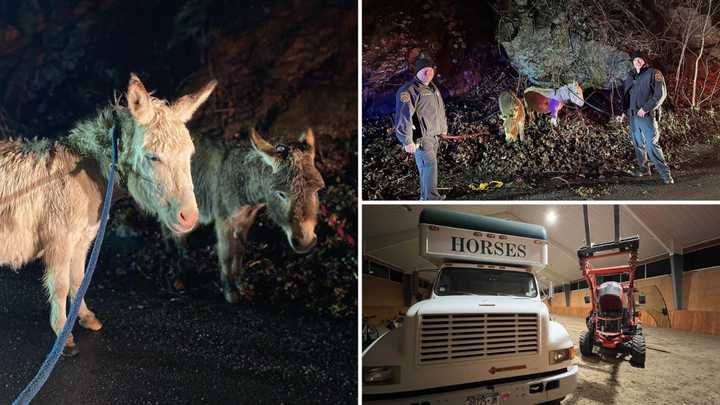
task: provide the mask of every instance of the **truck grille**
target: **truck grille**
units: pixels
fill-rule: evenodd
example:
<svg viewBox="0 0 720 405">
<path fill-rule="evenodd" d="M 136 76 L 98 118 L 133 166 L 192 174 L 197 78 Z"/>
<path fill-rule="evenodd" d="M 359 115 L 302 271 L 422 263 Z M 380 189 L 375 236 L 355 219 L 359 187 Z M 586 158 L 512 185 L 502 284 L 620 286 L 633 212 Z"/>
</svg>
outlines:
<svg viewBox="0 0 720 405">
<path fill-rule="evenodd" d="M 538 314 L 446 314 L 442 315 L 423 315 L 420 320 L 421 324 L 418 338 L 419 354 L 419 363 L 424 364 L 438 362 L 461 361 L 479 357 L 492 358 L 500 356 L 538 354 Z"/>
</svg>

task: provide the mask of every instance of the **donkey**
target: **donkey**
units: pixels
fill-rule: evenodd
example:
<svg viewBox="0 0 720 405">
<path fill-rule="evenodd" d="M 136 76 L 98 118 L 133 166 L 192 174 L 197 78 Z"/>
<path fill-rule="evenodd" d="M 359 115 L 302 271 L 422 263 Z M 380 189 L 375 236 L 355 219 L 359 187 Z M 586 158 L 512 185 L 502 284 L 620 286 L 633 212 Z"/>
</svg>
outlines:
<svg viewBox="0 0 720 405">
<path fill-rule="evenodd" d="M 177 234 L 188 233 L 197 224 L 198 212 L 191 175 L 191 157 L 195 150 L 186 124 L 197 109 L 211 94 L 217 83 L 212 81 L 195 93 L 184 96 L 172 104 L 150 95 L 136 75 L 131 74 L 127 90 L 127 107 L 122 107 L 118 101 L 98 111 L 95 117 L 78 123 L 67 136 L 51 144 L 14 140 L 0 141 L 0 265 L 8 265 L 16 270 L 31 260 L 42 257 L 45 267 L 44 282 L 51 306 L 50 324 L 56 335 L 62 330 L 67 318 L 66 310 L 67 298 L 74 299 L 83 278 L 86 256 L 98 228 L 102 203 L 107 181 L 107 169 L 111 160 L 111 132 L 114 127 L 118 134 L 118 182 L 143 209 L 157 216 L 160 222 Z M 102 324 L 85 303 L 81 302 L 78 316 L 80 325 L 93 331 L 101 330 Z M 65 343 L 63 354 L 72 356 L 80 352 L 71 334 Z"/>
<path fill-rule="evenodd" d="M 577 81 L 563 86 L 556 90 L 536 87 L 530 87 L 524 90 L 524 97 L 525 107 L 529 118 L 534 119 L 534 112 L 547 113 L 551 114 L 551 124 L 556 127 L 558 123 L 558 112 L 562 109 L 564 105 L 570 102 L 580 107 L 584 106 L 584 97 L 582 88 Z"/>
<path fill-rule="evenodd" d="M 224 297 L 230 303 L 239 303 L 241 296 L 241 278 L 248 234 L 260 210 L 265 206 L 271 220 L 282 229 L 291 248 L 297 253 L 307 253 L 316 244 L 317 238 L 315 233 L 319 204 L 318 191 L 324 187 L 324 180 L 315 165 L 315 135 L 309 128 L 297 141 L 284 145 L 273 146 L 253 130 L 250 135 L 250 141 L 231 145 L 223 141 L 200 138 L 196 138 L 197 152 L 192 164 L 192 172 L 200 215 L 200 224 L 214 223 L 217 240 L 217 249 Z"/>
<path fill-rule="evenodd" d="M 521 143 L 524 139 L 525 109 L 519 98 L 514 94 L 508 91 L 501 93 L 498 99 L 500 111 L 500 117 L 503 122 L 503 127 L 507 143 L 508 142 L 516 141 L 519 135 Z"/>
</svg>

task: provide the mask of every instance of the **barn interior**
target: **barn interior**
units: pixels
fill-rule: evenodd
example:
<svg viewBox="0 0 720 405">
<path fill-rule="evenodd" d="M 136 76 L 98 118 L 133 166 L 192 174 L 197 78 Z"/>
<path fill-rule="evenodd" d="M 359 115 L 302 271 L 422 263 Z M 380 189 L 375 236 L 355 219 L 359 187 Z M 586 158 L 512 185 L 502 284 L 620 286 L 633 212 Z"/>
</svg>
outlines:
<svg viewBox="0 0 720 405">
<path fill-rule="evenodd" d="M 715 384 L 708 384 L 708 378 L 720 370 L 716 354 L 720 347 L 720 207 L 709 205 L 619 205 L 620 237 L 638 235 L 640 240 L 635 286 L 647 301 L 638 308 L 647 340 L 647 357 L 645 369 L 639 369 L 617 359 L 579 356 L 574 361 L 580 366 L 578 390 L 561 403 L 567 404 L 632 403 L 711 403 L 720 400 L 720 392 Z M 373 205 L 363 207 L 363 247 L 362 308 L 363 322 L 376 325 L 381 334 L 389 323 L 418 301 L 429 298 L 437 267 L 419 255 L 418 219 L 423 205 Z M 549 264 L 536 274 L 546 297 L 545 302 L 552 316 L 566 328 L 576 345 L 592 305 L 584 301 L 589 289 L 580 269 L 577 252 L 585 243 L 585 225 L 581 205 L 533 205 L 464 205 L 440 206 L 450 210 L 542 225 L 546 228 L 549 242 Z M 591 240 L 594 244 L 615 239 L 612 205 L 588 205 L 588 214 Z M 610 258 L 600 261 L 596 266 L 613 266 L 625 264 L 622 258 Z M 628 281 L 618 276 L 609 276 L 604 281 Z"/>
</svg>

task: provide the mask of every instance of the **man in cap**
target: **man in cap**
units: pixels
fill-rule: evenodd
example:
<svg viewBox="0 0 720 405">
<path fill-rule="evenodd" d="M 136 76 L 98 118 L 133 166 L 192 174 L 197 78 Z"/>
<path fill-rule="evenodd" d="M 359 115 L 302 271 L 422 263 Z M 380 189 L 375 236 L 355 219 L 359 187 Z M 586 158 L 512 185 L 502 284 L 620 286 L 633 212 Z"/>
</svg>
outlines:
<svg viewBox="0 0 720 405">
<path fill-rule="evenodd" d="M 407 153 L 414 154 L 420 177 L 421 200 L 441 200 L 446 198 L 438 193 L 437 184 L 438 171 L 437 152 L 439 147 L 438 136 L 444 136 L 448 133 L 444 104 L 439 89 L 432 81 L 435 71 L 432 59 L 420 54 L 415 64 L 415 78 L 402 86 L 396 93 L 395 126 L 396 135 Z"/>
<path fill-rule="evenodd" d="M 664 77 L 660 71 L 649 66 L 640 51 L 636 51 L 631 54 L 634 69 L 629 72 L 624 81 L 623 114 L 617 118 L 620 123 L 627 114 L 629 118 L 631 135 L 639 168 L 633 175 L 640 177 L 651 174 L 648 164 L 648 160 L 656 167 L 665 185 L 674 183 L 659 143 L 658 117 L 660 113 L 660 107 L 666 97 L 667 93 Z"/>
</svg>

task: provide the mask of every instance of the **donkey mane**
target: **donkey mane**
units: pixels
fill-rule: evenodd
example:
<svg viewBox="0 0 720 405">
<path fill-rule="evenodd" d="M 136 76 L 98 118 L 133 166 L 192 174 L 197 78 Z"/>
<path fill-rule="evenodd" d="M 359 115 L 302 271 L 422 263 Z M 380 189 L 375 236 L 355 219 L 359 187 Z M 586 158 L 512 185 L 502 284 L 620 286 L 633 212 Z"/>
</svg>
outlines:
<svg viewBox="0 0 720 405">
<path fill-rule="evenodd" d="M 47 138 L 41 138 L 35 137 L 31 139 L 23 138 L 19 140 L 20 144 L 20 148 L 23 153 L 41 157 L 47 156 L 51 151 L 55 143 Z"/>
<path fill-rule="evenodd" d="M 305 145 L 299 142 L 284 143 L 287 149 L 287 158 L 284 159 L 284 164 L 273 174 L 275 178 L 274 183 L 286 183 L 290 184 L 290 191 L 293 197 L 297 198 L 299 203 L 304 201 L 304 194 L 306 186 L 313 186 L 323 184 L 322 178 L 313 178 L 313 171 L 308 169 L 308 165 L 312 166 L 313 163 L 303 159 L 302 154 L 306 152 Z M 263 162 L 261 153 L 252 148 L 250 148 L 246 155 L 245 160 L 246 166 L 267 166 L 262 172 L 267 174 L 268 165 Z M 260 182 L 258 186 L 265 186 L 266 182 Z"/>
<path fill-rule="evenodd" d="M 70 153 L 66 148 L 56 143 L 45 143 L 41 150 L 36 149 L 42 145 L 39 141 L 28 141 L 17 139 L 0 141 L 0 197 L 0 213 L 15 209 L 11 203 L 15 199 L 39 190 L 39 186 L 59 180 L 73 169 L 77 163 L 77 158 Z"/>
<path fill-rule="evenodd" d="M 246 194 L 253 204 L 266 201 L 269 197 L 267 193 L 273 188 L 272 185 L 277 182 L 291 181 L 291 172 L 290 167 L 281 167 L 276 173 L 264 162 L 260 153 L 252 148 L 244 147 L 237 148 L 244 153 L 244 158 L 242 164 L 245 171 L 246 189 Z M 235 160 L 227 160 L 233 167 L 237 162 Z"/>
<path fill-rule="evenodd" d="M 292 157 L 289 171 L 289 175 L 292 176 L 291 187 L 291 192 L 296 200 L 293 214 L 298 218 L 305 218 L 310 203 L 307 199 L 308 194 L 306 188 L 308 187 L 318 189 L 324 185 L 324 181 L 319 173 L 314 167 L 314 160 L 303 159 L 300 153 L 305 153 L 303 144 L 298 143 L 291 146 Z"/>
<path fill-rule="evenodd" d="M 133 125 L 133 119 L 127 109 L 116 103 L 107 106 L 101 109 L 92 117 L 79 122 L 71 129 L 68 137 L 58 141 L 64 144 L 73 152 L 82 157 L 97 161 L 101 168 L 106 168 L 110 164 L 111 158 L 111 143 L 110 130 L 113 126 L 114 120 L 113 112 L 115 112 L 121 128 L 117 129 L 122 132 L 123 129 Z M 119 148 L 122 148 L 122 134 L 119 141 Z M 105 170 L 101 170 L 105 178 L 106 176 Z"/>
<path fill-rule="evenodd" d="M 293 196 L 301 199 L 305 183 L 302 175 L 302 160 L 298 154 L 300 147 L 299 143 L 290 143 L 285 145 L 288 149 L 288 154 L 283 164 L 274 173 L 272 168 L 263 159 L 261 153 L 253 148 L 242 145 L 237 147 L 244 151 L 243 167 L 247 170 L 248 191 L 262 194 L 262 200 L 253 201 L 255 203 L 268 200 L 268 196 L 267 192 L 272 192 L 276 188 L 272 185 L 279 184 L 290 184 L 290 191 Z"/>
<path fill-rule="evenodd" d="M 72 129 L 68 138 L 68 144 L 72 150 L 83 156 L 95 158 L 101 162 L 102 167 L 106 167 L 110 161 L 111 140 L 109 136 L 109 131 L 114 124 L 115 116 L 120 126 L 121 136 L 119 142 L 120 153 L 127 153 L 133 147 L 137 148 L 146 146 L 150 146 L 154 150 L 167 153 L 176 149 L 189 141 L 177 130 L 178 126 L 167 101 L 153 97 L 149 97 L 154 108 L 155 114 L 151 122 L 145 125 L 146 128 L 158 127 L 163 136 L 151 136 L 150 131 L 145 131 L 142 145 L 130 145 L 124 143 L 122 135 L 131 134 L 142 129 L 136 122 L 127 108 L 121 105 L 117 100 L 99 111 L 95 117 L 81 121 Z"/>
<path fill-rule="evenodd" d="M 13 193 L 39 184 L 38 180 L 64 176 L 74 170 L 80 158 L 86 158 L 98 163 L 101 174 L 105 180 L 108 172 L 103 169 L 109 166 L 111 159 L 111 139 L 109 131 L 115 123 L 115 118 L 120 127 L 119 153 L 128 153 L 130 148 L 143 145 L 127 145 L 129 139 L 122 136 L 131 134 L 138 129 L 135 121 L 128 109 L 120 104 L 117 100 L 98 110 L 92 117 L 79 121 L 70 131 L 68 136 L 52 140 L 44 138 L 0 140 L 0 168 L 12 168 L 15 172 L 24 174 L 15 178 L 0 182 L 0 197 L 7 196 Z M 166 128 L 164 138 L 145 136 L 144 145 L 154 145 L 161 150 L 169 150 L 183 142 L 181 136 L 170 129 L 169 120 L 170 110 L 167 101 L 151 97 L 151 101 L 156 108 L 156 114 L 153 120 L 148 126 L 156 125 Z M 116 182 L 122 182 L 122 176 L 116 176 Z"/>
<path fill-rule="evenodd" d="M 0 204 L 6 202 L 1 199 L 20 197 L 17 193 L 24 195 L 35 190 L 42 190 L 42 186 L 64 177 L 78 169 L 79 161 L 85 158 L 98 163 L 98 168 L 106 168 L 111 162 L 111 140 L 109 131 L 113 124 L 113 110 L 119 111 L 118 117 L 128 125 L 132 119 L 127 109 L 114 105 L 110 105 L 98 111 L 94 117 L 79 122 L 70 132 L 68 136 L 53 140 L 43 138 L 0 140 L 0 170 L 4 175 L 0 183 Z M 101 176 L 107 177 L 106 170 L 99 170 Z"/>
</svg>

